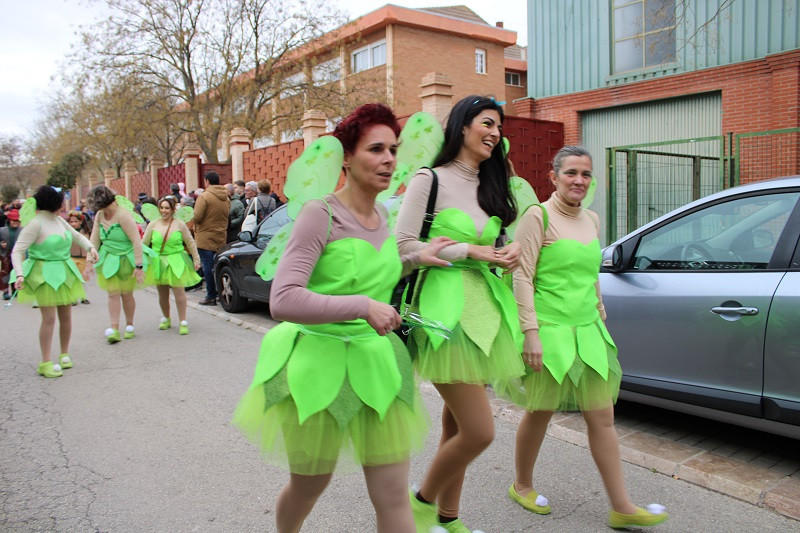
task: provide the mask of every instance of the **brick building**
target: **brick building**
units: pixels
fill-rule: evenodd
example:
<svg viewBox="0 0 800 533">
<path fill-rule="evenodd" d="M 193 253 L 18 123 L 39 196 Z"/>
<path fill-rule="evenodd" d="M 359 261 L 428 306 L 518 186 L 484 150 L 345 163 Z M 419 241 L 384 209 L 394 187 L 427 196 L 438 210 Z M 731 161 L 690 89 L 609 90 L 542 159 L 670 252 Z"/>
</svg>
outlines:
<svg viewBox="0 0 800 533">
<path fill-rule="evenodd" d="M 561 2 L 529 1 L 528 96 L 514 103 L 517 115 L 563 122 L 566 144 L 584 144 L 593 154 L 598 190 L 592 209 L 599 213 L 610 238 L 629 232 L 623 206 L 630 205 L 624 188 L 626 159 L 607 148 L 649 144 L 648 151 L 673 152 L 682 156 L 659 160 L 664 171 L 650 170 L 649 184 L 641 174 L 636 209 L 642 210 L 639 225 L 692 199 L 692 189 L 660 204 L 658 197 L 663 189 L 675 190 L 692 168 L 680 171 L 687 154 L 710 160 L 717 156 L 719 164 L 703 167 L 701 196 L 735 183 L 799 173 L 800 136 L 796 131 L 748 138 L 747 133 L 800 128 L 800 11 L 796 0 L 738 0 L 732 3 L 715 0 L 565 0 Z M 616 199 L 605 196 L 611 179 L 620 184 Z M 619 217 L 611 221 L 609 204 L 619 204 Z M 708 139 L 695 142 L 677 142 L 688 139 Z M 606 177 L 607 169 L 621 171 Z"/>
</svg>

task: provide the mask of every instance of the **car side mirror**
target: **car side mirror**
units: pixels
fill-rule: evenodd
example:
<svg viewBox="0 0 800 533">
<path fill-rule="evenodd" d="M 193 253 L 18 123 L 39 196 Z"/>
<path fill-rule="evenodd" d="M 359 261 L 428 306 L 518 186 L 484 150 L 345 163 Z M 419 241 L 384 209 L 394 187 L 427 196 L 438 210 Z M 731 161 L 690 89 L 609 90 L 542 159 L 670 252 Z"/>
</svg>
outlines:
<svg viewBox="0 0 800 533">
<path fill-rule="evenodd" d="M 624 270 L 622 255 L 622 249 L 620 245 L 612 245 L 604 250 L 602 256 L 602 262 L 601 264 L 604 269 L 610 272 L 616 273 Z"/>
<path fill-rule="evenodd" d="M 240 241 L 247 242 L 251 242 L 253 238 L 252 232 L 248 231 L 243 231 L 238 234 L 238 238 Z"/>
</svg>

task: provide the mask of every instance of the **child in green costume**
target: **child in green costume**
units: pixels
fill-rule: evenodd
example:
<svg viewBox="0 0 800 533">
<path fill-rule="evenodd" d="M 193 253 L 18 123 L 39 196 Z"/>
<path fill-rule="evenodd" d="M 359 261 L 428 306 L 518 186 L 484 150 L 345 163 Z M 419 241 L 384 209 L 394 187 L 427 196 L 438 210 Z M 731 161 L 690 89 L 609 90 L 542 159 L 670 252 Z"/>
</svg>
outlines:
<svg viewBox="0 0 800 533">
<path fill-rule="evenodd" d="M 647 510 L 634 506 L 628 496 L 622 472 L 617 435 L 614 426 L 613 405 L 618 395 L 622 372 L 617 357 L 617 349 L 604 325 L 605 313 L 601 298 L 598 279 L 601 257 L 597 215 L 581 206 L 592 181 L 592 161 L 589 152 L 581 146 L 566 146 L 556 154 L 550 178 L 557 191 L 542 205 L 530 207 L 521 217 L 514 237 L 523 245 L 520 265 L 513 275 L 514 291 L 524 338 L 523 358 L 528 368 L 523 380 L 501 380 L 495 384 L 495 391 L 528 410 L 518 428 L 516 444 L 516 479 L 509 489 L 509 497 L 527 510 L 540 514 L 548 514 L 551 510 L 548 500 L 533 490 L 533 469 L 553 411 L 580 410 L 587 424 L 589 445 L 607 491 L 611 506 L 609 525 L 614 528 L 654 525 L 668 519 L 661 505 L 651 504 Z"/>
<path fill-rule="evenodd" d="M 401 316 L 387 303 L 403 271 L 424 264 L 447 265 L 435 256 L 451 240 L 438 238 L 424 249 L 401 258 L 386 222 L 386 212 L 374 199 L 388 187 L 395 167 L 400 128 L 390 108 L 379 104 L 362 105 L 337 125 L 334 134 L 344 151 L 343 167 L 347 179 L 344 188 L 319 200 L 308 201 L 299 212 L 271 288 L 270 308 L 274 318 L 286 321 L 273 328 L 263 339 L 253 381 L 237 407 L 233 421 L 267 458 L 288 466 L 291 475 L 276 504 L 277 532 L 297 532 L 330 480 L 343 450 L 352 450 L 355 461 L 363 467 L 368 491 L 376 512 L 377 532 L 413 533 L 415 529 L 406 494 L 410 452 L 423 444 L 427 431 L 427 414 L 415 385 L 410 355 L 393 330 L 401 325 Z M 298 160 L 295 164 L 335 157 L 331 151 Z M 302 179 L 311 187 L 318 178 L 311 167 Z"/>
<path fill-rule="evenodd" d="M 38 209 L 32 220 L 24 220 L 25 225 L 18 237 L 12 252 L 12 261 L 14 268 L 9 279 L 15 279 L 14 285 L 20 302 L 32 302 L 38 306 L 42 319 L 39 335 L 42 358 L 37 370 L 40 375 L 51 378 L 63 376 L 62 369 L 72 368 L 73 363 L 68 353 L 71 333 L 71 304 L 86 297 L 80 273 L 69 256 L 73 240 L 86 250 L 88 261 L 97 261 L 97 253 L 89 240 L 76 231 L 58 214 L 63 204 L 63 193 L 43 184 L 36 192 L 33 197 L 27 200 L 24 210 L 30 213 Z M 59 322 L 59 335 L 61 351 L 58 362 L 51 361 L 51 343 L 57 315 Z"/>
<path fill-rule="evenodd" d="M 419 374 L 433 383 L 445 401 L 442 436 L 437 454 L 419 491 L 410 496 L 417 526 L 422 532 L 438 524 L 447 531 L 469 531 L 458 517 L 461 490 L 467 466 L 491 443 L 494 434 L 493 415 L 484 385 L 497 379 L 518 377 L 525 371 L 520 356 L 522 338 L 519 329 L 517 311 L 512 292 L 491 270 L 495 265 L 511 271 L 517 266 L 520 248 L 516 242 L 498 249 L 494 246 L 502 230 L 516 219 L 516 208 L 510 190 L 502 143 L 503 110 L 493 98 L 469 96 L 456 104 L 451 111 L 445 130 L 444 146 L 433 164 L 438 183 L 429 237 L 446 236 L 458 241 L 439 255 L 453 263 L 451 268 L 434 267 L 421 270 L 411 307 L 422 316 L 439 321 L 454 332 L 449 340 L 424 330 L 413 330 L 408 345 Z M 401 253 L 411 253 L 425 245 L 419 238 L 433 181 L 431 170 L 423 169 L 411 180 L 401 207 L 395 232 Z"/>
<path fill-rule="evenodd" d="M 143 251 L 152 254 L 149 248 L 143 248 L 138 228 L 131 212 L 119 205 L 113 191 L 104 185 L 97 185 L 90 190 L 87 196 L 87 203 L 96 213 L 90 241 L 99 251 L 99 259 L 95 265 L 89 264 L 85 273 L 86 278 L 93 269 L 97 274 L 98 285 L 108 293 L 108 303 L 110 326 L 105 332 L 107 341 L 112 344 L 120 341 L 119 322 L 121 308 L 124 309 L 126 324 L 124 338 L 129 339 L 135 336 L 133 323 L 135 310 L 134 290 L 144 285 L 146 261 Z"/>
<path fill-rule="evenodd" d="M 202 265 L 195 242 L 186 224 L 181 220 L 174 218 L 177 204 L 173 196 L 165 196 L 159 200 L 158 207 L 161 217 L 150 221 L 143 237 L 143 245 L 150 246 L 159 256 L 151 265 L 148 274 L 151 283 L 157 286 L 162 317 L 159 326 L 159 330 L 167 330 L 171 326 L 170 315 L 169 292 L 171 288 L 174 295 L 180 324 L 178 333 L 185 336 L 189 332 L 186 317 L 187 301 L 184 287 L 196 285 L 202 280 L 196 272 Z M 184 248 L 188 249 L 191 254 L 190 258 Z"/>
</svg>

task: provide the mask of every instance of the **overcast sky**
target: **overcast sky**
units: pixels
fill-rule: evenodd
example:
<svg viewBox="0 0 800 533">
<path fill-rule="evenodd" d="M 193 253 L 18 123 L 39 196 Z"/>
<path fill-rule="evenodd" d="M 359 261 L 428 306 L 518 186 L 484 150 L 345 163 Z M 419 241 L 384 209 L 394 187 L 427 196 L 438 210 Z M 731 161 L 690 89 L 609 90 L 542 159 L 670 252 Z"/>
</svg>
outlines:
<svg viewBox="0 0 800 533">
<path fill-rule="evenodd" d="M 0 134 L 25 136 L 34 125 L 43 94 L 47 89 L 59 63 L 77 40 L 76 31 L 80 25 L 90 24 L 97 16 L 97 10 L 84 0 L 24 0 L 4 3 L 0 20 L 0 71 L 2 78 L 0 85 Z M 482 0 L 397 0 L 392 2 L 368 0 L 330 0 L 336 2 L 354 18 L 376 9 L 388 3 L 412 8 L 436 6 L 466 5 L 490 24 L 503 20 L 505 28 L 518 31 L 517 43 L 523 46 L 527 45 L 525 0 L 503 0 L 495 3 Z"/>
</svg>

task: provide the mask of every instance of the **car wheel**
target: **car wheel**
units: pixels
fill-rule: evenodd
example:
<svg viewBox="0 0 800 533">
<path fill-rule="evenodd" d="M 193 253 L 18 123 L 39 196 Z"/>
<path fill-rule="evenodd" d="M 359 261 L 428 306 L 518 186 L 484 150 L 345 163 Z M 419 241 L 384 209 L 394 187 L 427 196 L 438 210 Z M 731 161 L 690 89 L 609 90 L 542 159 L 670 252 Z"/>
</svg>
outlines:
<svg viewBox="0 0 800 533">
<path fill-rule="evenodd" d="M 232 271 L 227 265 L 219 271 L 217 282 L 218 298 L 223 309 L 227 312 L 234 313 L 241 312 L 245 307 L 247 300 L 239 294 L 239 289 Z"/>
</svg>

